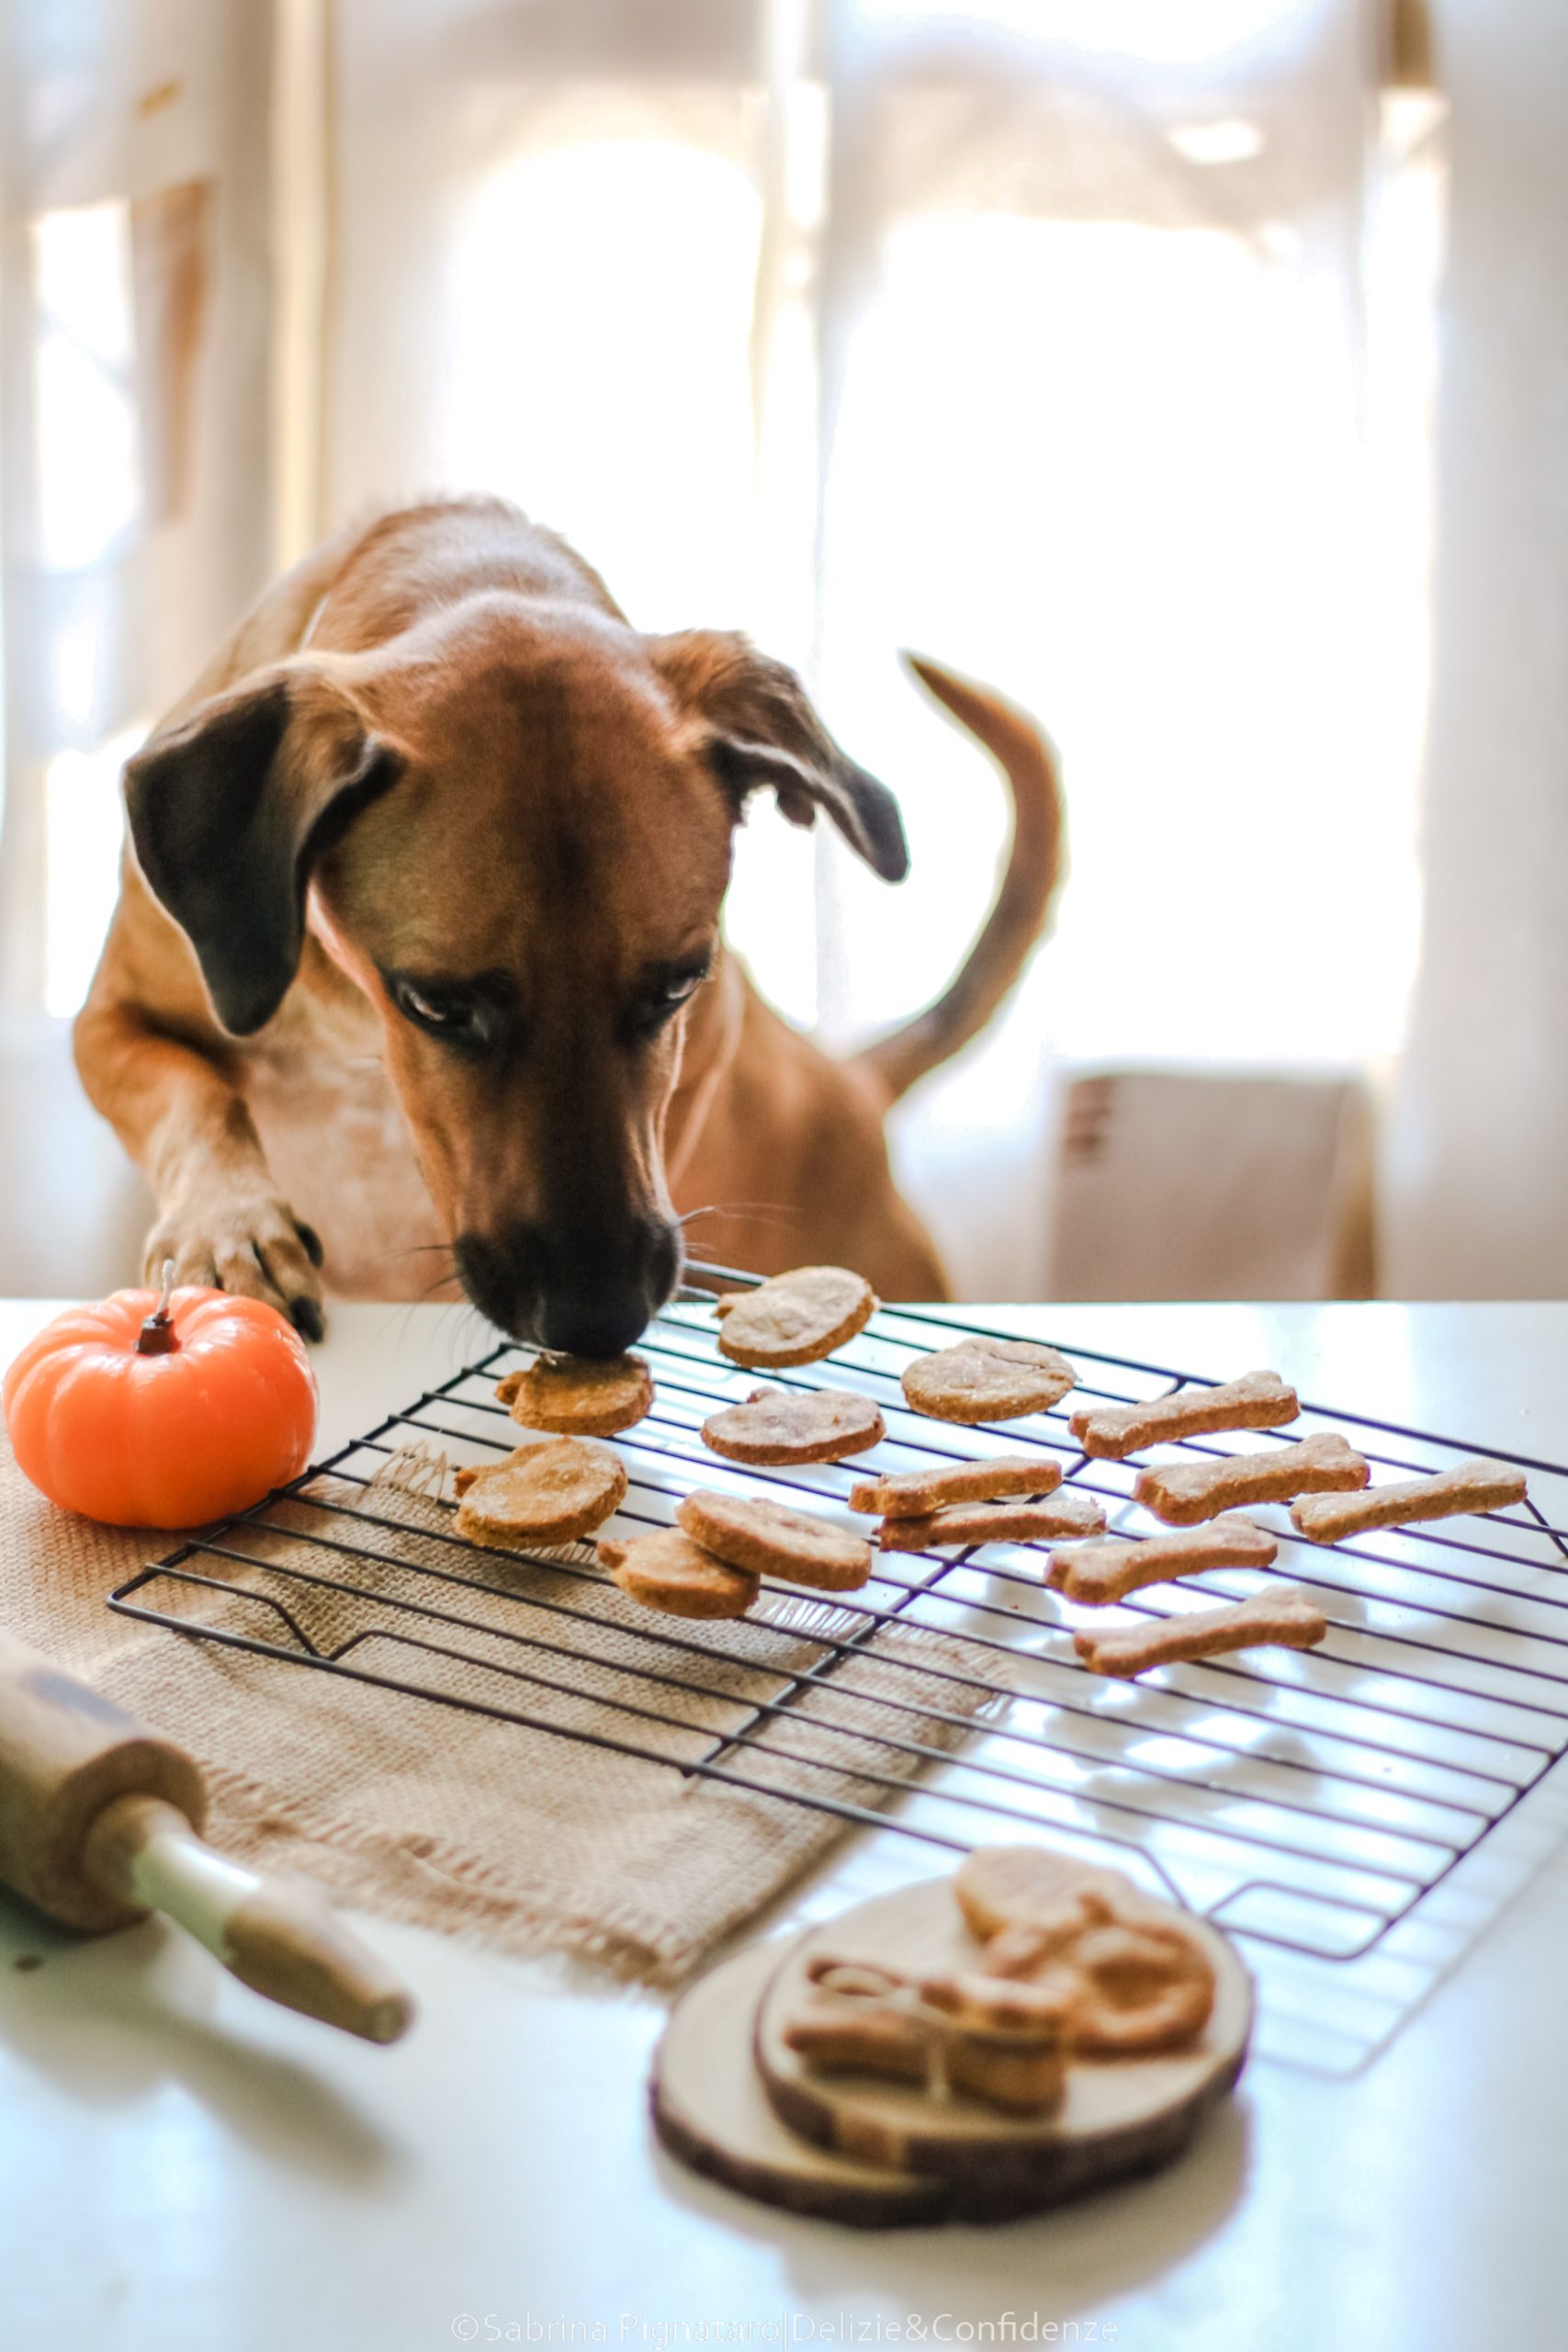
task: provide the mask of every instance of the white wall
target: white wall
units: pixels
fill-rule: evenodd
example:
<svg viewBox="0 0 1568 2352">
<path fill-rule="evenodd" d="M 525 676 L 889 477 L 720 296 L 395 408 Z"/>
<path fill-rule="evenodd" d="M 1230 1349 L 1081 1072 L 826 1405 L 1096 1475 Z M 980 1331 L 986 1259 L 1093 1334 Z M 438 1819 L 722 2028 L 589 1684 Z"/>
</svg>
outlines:
<svg viewBox="0 0 1568 2352">
<path fill-rule="evenodd" d="M 1435 667 L 1427 788 L 1425 940 L 1411 1043 L 1394 1101 L 1386 1169 L 1385 1285 L 1396 1296 L 1568 1295 L 1568 10 L 1560 0 L 1435 0 L 1438 74 L 1451 100 L 1451 218 L 1441 319 Z"/>
</svg>

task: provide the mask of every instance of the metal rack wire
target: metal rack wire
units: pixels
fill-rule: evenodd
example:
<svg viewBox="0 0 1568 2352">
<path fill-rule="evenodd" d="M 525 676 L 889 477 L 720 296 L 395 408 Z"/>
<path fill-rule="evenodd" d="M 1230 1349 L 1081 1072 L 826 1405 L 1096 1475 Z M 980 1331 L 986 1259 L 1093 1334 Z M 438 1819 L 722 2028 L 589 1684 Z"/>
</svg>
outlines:
<svg viewBox="0 0 1568 2352">
<path fill-rule="evenodd" d="M 378 1465 L 415 1439 L 464 1462 L 493 1459 L 520 1439 L 492 1386 L 522 1352 L 504 1343 L 426 1392 L 254 1510 L 185 1543 L 110 1596 L 115 1610 L 188 1635 L 570 1738 L 946 1850 L 1037 1834 L 1122 1863 L 1264 1951 L 1339 1963 L 1380 1952 L 1514 1812 L 1568 1746 L 1568 1467 L 1312 1404 L 1290 1430 L 1181 1442 L 1183 1454 L 1246 1451 L 1339 1426 L 1370 1458 L 1374 1479 L 1428 1473 L 1472 1453 L 1520 1464 L 1532 1489 L 1519 1510 L 1316 1547 L 1297 1542 L 1278 1508 L 1256 1512 L 1282 1540 L 1271 1570 L 1210 1572 L 1130 1596 L 1122 1620 L 1240 1598 L 1274 1577 L 1305 1586 L 1330 1617 L 1329 1639 L 1312 1653 L 1264 1650 L 1160 1669 L 1132 1685 L 1096 1679 L 1076 1658 L 1071 1633 L 1091 1614 L 1043 1586 L 1043 1545 L 878 1556 L 867 1588 L 829 1599 L 768 1587 L 756 1622 L 702 1628 L 650 1615 L 606 1641 L 604 1579 L 583 1546 L 552 1558 L 480 1550 L 439 1523 L 412 1570 L 374 1482 Z M 1081 1372 L 1078 1388 L 1057 1410 L 998 1427 L 959 1430 L 906 1409 L 897 1376 L 916 1354 L 987 1326 L 941 1311 L 888 1307 L 828 1363 L 767 1376 L 771 1386 L 853 1386 L 878 1399 L 889 1433 L 874 1455 L 806 1469 L 739 1470 L 702 1446 L 701 1421 L 759 1383 L 718 1356 L 707 1297 L 689 1289 L 640 1343 L 658 1383 L 650 1416 L 616 1441 L 631 1476 L 619 1521 L 631 1530 L 666 1524 L 691 1485 L 804 1497 L 830 1510 L 865 1470 L 1034 1448 L 1061 1464 L 1064 1486 L 1095 1495 L 1119 1536 L 1153 1531 L 1131 1493 L 1139 1464 L 1089 1460 L 1071 1437 L 1066 1416 L 1084 1397 L 1131 1402 L 1217 1377 L 1059 1343 Z M 876 1667 L 854 1687 L 853 1767 L 832 1701 L 852 1660 Z M 706 1292 L 753 1277 L 697 1266 L 689 1278 Z M 944 1640 L 904 1643 L 906 1628 Z"/>
</svg>

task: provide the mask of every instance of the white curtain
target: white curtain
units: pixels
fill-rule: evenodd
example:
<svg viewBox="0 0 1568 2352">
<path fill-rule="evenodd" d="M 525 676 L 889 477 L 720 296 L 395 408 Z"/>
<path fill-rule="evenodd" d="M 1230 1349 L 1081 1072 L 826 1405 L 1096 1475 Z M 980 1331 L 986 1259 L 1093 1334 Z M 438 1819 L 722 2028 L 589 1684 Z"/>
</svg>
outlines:
<svg viewBox="0 0 1568 2352">
<path fill-rule="evenodd" d="M 5 148 L 7 373 L 0 396 L 7 750 L 0 992 L 63 1014 L 82 991 L 112 889 L 116 765 L 130 734 L 173 695 L 273 562 L 344 518 L 433 488 L 499 490 L 574 537 L 640 625 L 741 625 L 807 673 L 836 732 L 899 792 L 915 854 L 911 880 L 889 892 L 841 852 L 759 814 L 742 842 L 730 933 L 775 1001 L 838 1045 L 909 1014 L 957 966 L 985 910 L 1007 832 L 1004 797 L 981 758 L 921 699 L 895 658 L 911 645 L 995 683 L 1042 717 L 1065 755 L 1073 860 L 1057 930 L 999 1023 L 896 1114 L 898 1164 L 969 1295 L 1032 1295 L 1044 1283 L 1057 1069 L 1134 1057 L 1229 1067 L 1376 1067 L 1402 1046 L 1421 910 L 1415 791 L 1426 680 L 1425 277 L 1432 265 L 1432 175 L 1393 170 L 1375 137 L 1372 0 L 141 0 L 39 11 L 8 0 Z"/>
<path fill-rule="evenodd" d="M 59 8 L 7 0 L 0 7 L 0 612 L 4 625 L 4 798 L 0 805 L 0 1011 L 67 1012 L 82 994 L 112 901 L 118 846 L 118 766 L 142 729 L 188 683 L 223 628 L 264 583 L 271 554 L 269 10 L 195 0 L 81 0 Z"/>
<path fill-rule="evenodd" d="M 889 893 L 840 850 L 758 818 L 743 845 L 730 933 L 776 1001 L 840 1044 L 909 1014 L 959 963 L 991 891 L 1007 815 L 982 761 L 923 705 L 895 658 L 911 645 L 995 682 L 1047 722 L 1066 755 L 1074 862 L 1058 932 L 998 1026 L 898 1114 L 899 1163 L 969 1295 L 1029 1295 L 1043 1283 L 1057 1057 L 1358 1063 L 1397 1046 L 1415 945 L 1413 784 L 1423 651 L 1418 544 L 1401 575 L 1374 529 L 1365 353 L 1371 30 L 1360 0 L 1014 0 L 1010 6 L 852 0 L 502 6 L 486 0 L 339 0 L 330 26 L 333 203 L 322 486 L 326 520 L 434 483 L 498 488 L 574 537 L 641 625 L 740 624 L 807 673 L 837 732 L 900 793 L 914 851 L 910 883 Z"/>
<path fill-rule="evenodd" d="M 1388 1155 L 1386 1283 L 1397 1295 L 1568 1296 L 1568 290 L 1562 229 L 1568 219 L 1568 15 L 1551 0 L 1438 0 L 1434 28 L 1451 109 L 1451 222 L 1442 302 L 1435 673 L 1423 843 L 1427 899 L 1426 941 L 1409 1045 L 1395 1100 Z"/>
<path fill-rule="evenodd" d="M 71 0 L 69 6 L 0 0 L 0 1294 L 91 1295 L 135 1275 L 150 1207 L 116 1140 L 87 1105 L 74 1079 L 66 1017 L 82 1000 L 115 899 L 120 845 L 118 766 L 158 712 L 182 692 L 223 629 L 264 583 L 274 549 L 269 8 L 186 0 Z"/>
</svg>

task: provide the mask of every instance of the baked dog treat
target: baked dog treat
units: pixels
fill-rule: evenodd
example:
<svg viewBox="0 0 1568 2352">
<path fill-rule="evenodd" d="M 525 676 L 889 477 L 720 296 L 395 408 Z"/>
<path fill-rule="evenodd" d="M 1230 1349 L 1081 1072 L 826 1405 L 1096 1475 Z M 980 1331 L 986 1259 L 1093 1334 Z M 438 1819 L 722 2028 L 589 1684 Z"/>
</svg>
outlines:
<svg viewBox="0 0 1568 2352">
<path fill-rule="evenodd" d="M 999 1962 L 1007 1947 L 1008 1975 L 1036 1981 L 1076 1983 L 1072 2009 L 1072 2035 L 1075 2051 L 1098 2057 L 1138 2057 L 1187 2043 L 1201 2031 L 1213 2007 L 1216 1980 L 1208 1956 L 1174 1914 L 1160 1917 L 1152 1905 L 1136 1903 L 1130 1916 L 1121 1917 L 1113 1902 L 1084 1891 L 1057 1928 L 1006 1931 L 981 1964 L 988 1968 Z M 1032 1938 L 1032 1951 L 1025 1965 L 1026 1939 Z"/>
<path fill-rule="evenodd" d="M 822 1360 L 862 1329 L 878 1304 L 871 1286 L 858 1274 L 839 1267 L 811 1266 L 770 1278 L 754 1290 L 720 1296 L 714 1310 L 723 1324 L 716 1342 L 722 1353 L 741 1366 L 782 1369 Z"/>
<path fill-rule="evenodd" d="M 1213 1963 L 1179 1911 L 1142 1892 L 1122 1874 L 1034 1848 L 980 1849 L 962 1865 L 954 1889 L 966 1923 L 982 1942 L 981 1972 L 1006 1979 L 1071 1989 L 1071 2040 L 1074 2052 L 1099 2056 L 1141 2056 L 1191 2041 L 1208 2021 L 1216 1991 Z"/>
<path fill-rule="evenodd" d="M 1227 1513 L 1200 1526 L 1142 1541 L 1110 1538 L 1064 1546 L 1051 1553 L 1044 1582 L 1075 1601 L 1089 1605 L 1111 1605 L 1139 1588 L 1209 1568 L 1231 1566 L 1266 1566 L 1277 1557 L 1276 1539 L 1244 1516 Z"/>
<path fill-rule="evenodd" d="M 1077 1377 L 1072 1365 L 1055 1350 L 1036 1342 L 973 1336 L 913 1362 L 904 1372 L 901 1383 L 906 1400 L 915 1412 L 966 1426 L 1014 1419 L 1050 1408 L 1073 1387 Z"/>
<path fill-rule="evenodd" d="M 1271 1371 L 1257 1371 L 1223 1385 L 1194 1389 L 1143 1403 L 1080 1408 L 1070 1416 L 1069 1428 L 1091 1457 L 1119 1459 L 1151 1443 L 1204 1433 L 1277 1427 L 1297 1419 L 1301 1408 L 1296 1392 Z"/>
<path fill-rule="evenodd" d="M 654 1399 L 654 1384 L 646 1361 L 630 1353 L 604 1363 L 566 1355 L 541 1354 L 532 1365 L 506 1375 L 496 1386 L 497 1398 L 510 1407 L 513 1418 L 526 1428 L 586 1436 L 608 1436 L 630 1427 L 646 1416 Z"/>
<path fill-rule="evenodd" d="M 657 1531 L 626 1541 L 602 1538 L 596 1547 L 598 1559 L 623 1591 L 649 1609 L 691 1619 L 724 1619 L 742 1616 L 758 1597 L 759 1578 L 716 1559 L 677 1529 Z"/>
<path fill-rule="evenodd" d="M 1270 1501 L 1286 1501 L 1302 1493 L 1359 1489 L 1368 1485 L 1368 1462 L 1337 1433 L 1325 1432 L 1292 1445 L 1201 1462 L 1153 1464 L 1140 1472 L 1134 1489 L 1134 1498 L 1168 1524 L 1191 1525 L 1235 1507 Z"/>
<path fill-rule="evenodd" d="M 949 1545 L 965 1546 L 1000 1541 L 1021 1542 L 1097 1532 L 1105 1527 L 1104 1510 L 1091 1497 L 1069 1490 L 1038 1502 L 1000 1502 L 952 1507 L 926 1516 L 885 1519 L 878 1530 L 878 1547 L 890 1551 L 919 1551 Z"/>
<path fill-rule="evenodd" d="M 868 1542 L 840 1530 L 822 1518 L 772 1500 L 698 1489 L 687 1495 L 677 1508 L 677 1521 L 692 1540 L 730 1566 L 755 1576 L 770 1575 L 826 1590 L 852 1590 L 866 1584 L 873 1556 Z"/>
<path fill-rule="evenodd" d="M 493 1547 L 565 1542 L 587 1534 L 609 1518 L 627 1493 L 627 1472 L 618 1457 L 604 1446 L 573 1438 L 560 1438 L 518 1449 L 495 1464 L 458 1469 L 453 1482 L 460 1502 L 455 1522 L 457 1532 L 473 1543 Z"/>
<path fill-rule="evenodd" d="M 1197 1659 L 1264 1645 L 1307 1648 L 1323 1640 L 1328 1628 L 1324 1613 L 1296 1587 L 1282 1586 L 1254 1595 L 1242 1603 L 1100 1632 L 1081 1631 L 1075 1635 L 1076 1651 L 1091 1672 L 1117 1678 L 1134 1678 L 1155 1665 Z"/>
<path fill-rule="evenodd" d="M 1290 1516 L 1299 1533 L 1317 1544 L 1330 1544 L 1362 1532 L 1472 1512 L 1486 1512 L 1525 1500 L 1528 1484 L 1523 1473 L 1481 1459 L 1469 1459 L 1440 1474 L 1366 1489 L 1353 1497 L 1322 1496 L 1293 1504 Z"/>
<path fill-rule="evenodd" d="M 749 1464 L 773 1465 L 835 1461 L 870 1449 L 886 1435 L 886 1423 L 873 1400 L 849 1390 L 793 1391 L 754 1390 L 746 1403 L 719 1411 L 702 1425 L 702 1440 L 716 1454 Z"/>
<path fill-rule="evenodd" d="M 926 1516 L 948 1505 L 1010 1497 L 1044 1496 L 1057 1487 L 1063 1475 L 1061 1463 L 1043 1453 L 1032 1455 L 998 1455 L 981 1461 L 955 1464 L 944 1468 L 918 1469 L 856 1483 L 847 1498 L 852 1510 L 896 1517 Z"/>
<path fill-rule="evenodd" d="M 1062 2101 L 1077 1987 L 1065 1974 L 1055 1984 L 1003 1985 L 978 1973 L 955 1972 L 917 1980 L 892 1967 L 822 1954 L 811 1963 L 807 1996 L 784 2027 L 784 2041 L 813 2072 L 869 2074 L 929 2085 L 936 2095 L 956 2090 L 1015 2114 L 1049 2111 Z"/>
<path fill-rule="evenodd" d="M 1096 1890 L 1122 1905 L 1139 1898 L 1139 1890 L 1126 1875 L 1109 1867 L 1085 1864 L 1068 1855 L 1032 1844 L 977 1848 L 958 1866 L 953 1883 L 957 1903 L 970 1931 L 986 1943 L 1010 1928 L 1055 1922 L 1065 1904 L 1076 1901 L 1080 1890 Z"/>
</svg>

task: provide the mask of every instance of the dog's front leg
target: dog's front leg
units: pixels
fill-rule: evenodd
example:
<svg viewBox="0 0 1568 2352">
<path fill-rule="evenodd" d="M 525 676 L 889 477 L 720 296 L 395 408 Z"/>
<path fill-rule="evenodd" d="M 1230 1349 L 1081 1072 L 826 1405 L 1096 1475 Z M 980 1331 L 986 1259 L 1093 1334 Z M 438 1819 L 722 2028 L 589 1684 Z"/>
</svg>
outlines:
<svg viewBox="0 0 1568 2352">
<path fill-rule="evenodd" d="M 160 1209 L 146 1245 L 144 1278 L 156 1283 L 172 1260 L 175 1283 L 212 1286 L 261 1298 L 281 1311 L 310 1340 L 322 1336 L 321 1246 L 312 1229 L 297 1220 L 276 1189 L 246 1104 L 219 1063 L 197 1046 L 161 1032 L 141 1012 L 95 992 L 75 1023 L 76 1062 L 87 1092 L 152 1183 Z"/>
</svg>

